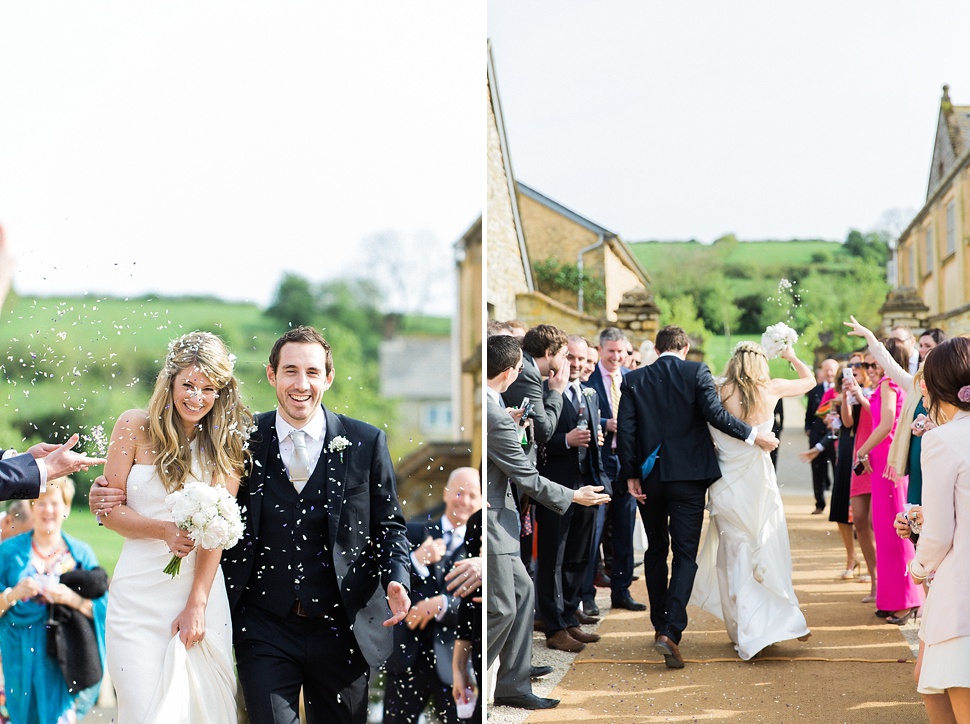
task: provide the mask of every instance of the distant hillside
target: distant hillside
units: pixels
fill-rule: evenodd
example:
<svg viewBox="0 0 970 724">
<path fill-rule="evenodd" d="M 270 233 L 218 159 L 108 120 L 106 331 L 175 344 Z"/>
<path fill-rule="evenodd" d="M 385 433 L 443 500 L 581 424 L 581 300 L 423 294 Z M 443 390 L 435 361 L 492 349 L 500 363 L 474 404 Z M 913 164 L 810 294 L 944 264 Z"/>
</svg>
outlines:
<svg viewBox="0 0 970 724">
<path fill-rule="evenodd" d="M 786 318 L 822 333 L 840 333 L 841 315 L 851 310 L 871 322 L 888 289 L 885 280 L 885 262 L 888 251 L 884 237 L 874 232 L 863 234 L 853 230 L 844 242 L 813 239 L 742 241 L 729 234 L 713 243 L 654 241 L 627 242 L 631 250 L 653 279 L 652 290 L 663 306 L 675 300 L 692 302 L 707 331 L 720 334 L 759 334 L 768 325 Z M 779 289 L 783 279 L 792 282 L 790 293 L 782 294 Z"/>
<path fill-rule="evenodd" d="M 100 426 L 108 436 L 118 415 L 126 409 L 146 406 L 160 365 L 170 340 L 193 330 L 211 331 L 221 337 L 237 357 L 236 369 L 245 403 L 255 411 L 271 409 L 275 404 L 275 393 L 266 380 L 265 365 L 272 344 L 286 327 L 253 304 L 227 302 L 213 298 L 169 298 L 145 297 L 130 299 L 87 296 L 83 297 L 7 298 L 0 320 L 0 442 L 23 449 L 28 443 L 59 438 L 67 431 L 84 433 L 80 447 L 95 453 L 93 429 Z M 366 340 L 379 339 L 382 331 L 363 319 L 329 320 L 322 318 L 314 322 L 334 348 L 335 382 L 324 398 L 333 410 L 368 421 L 386 430 L 394 456 L 409 452 L 415 443 L 394 438 L 396 405 L 379 397 L 377 347 Z M 398 328 L 407 334 L 449 335 L 450 319 L 435 317 L 403 317 Z"/>
</svg>

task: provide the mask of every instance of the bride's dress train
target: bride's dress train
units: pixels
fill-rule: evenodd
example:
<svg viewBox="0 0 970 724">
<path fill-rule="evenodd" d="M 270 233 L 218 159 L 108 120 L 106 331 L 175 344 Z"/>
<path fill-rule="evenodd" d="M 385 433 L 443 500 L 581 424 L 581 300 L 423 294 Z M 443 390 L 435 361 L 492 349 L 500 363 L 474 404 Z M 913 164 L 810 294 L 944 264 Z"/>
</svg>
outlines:
<svg viewBox="0 0 970 724">
<path fill-rule="evenodd" d="M 206 609 L 206 631 L 202 642 L 187 650 L 171 629 L 172 624 L 187 602 L 194 575 L 196 559 L 195 550 L 183 559 L 179 575 L 173 578 L 162 572 L 172 556 L 165 542 L 155 539 L 126 539 L 109 590 L 106 639 L 108 669 L 118 693 L 118 721 L 122 724 L 201 724 L 211 722 L 236 723 L 235 680 L 231 649 L 232 633 L 228 600 L 222 570 L 218 570 L 211 589 Z M 171 520 L 171 514 L 165 506 L 166 491 L 152 465 L 133 465 L 127 483 L 127 504 L 142 515 L 152 518 Z"/>
<path fill-rule="evenodd" d="M 775 473 L 768 454 L 756 446 L 749 445 L 712 428 L 711 433 L 717 448 L 722 477 L 709 488 L 710 526 L 697 560 L 698 569 L 690 602 L 722 619 L 740 657 L 749 660 L 767 646 L 781 641 L 803 637 L 810 633 L 793 589 L 789 536 Z M 759 431 L 770 431 L 772 420 L 757 426 Z"/>
</svg>

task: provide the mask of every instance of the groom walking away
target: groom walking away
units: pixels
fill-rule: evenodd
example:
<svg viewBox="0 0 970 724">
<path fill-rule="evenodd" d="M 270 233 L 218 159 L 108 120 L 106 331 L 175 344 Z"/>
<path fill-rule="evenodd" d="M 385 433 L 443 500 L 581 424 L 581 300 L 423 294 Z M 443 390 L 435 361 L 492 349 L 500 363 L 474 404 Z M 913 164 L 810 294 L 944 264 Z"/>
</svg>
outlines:
<svg viewBox="0 0 970 724">
<path fill-rule="evenodd" d="M 657 362 L 632 372 L 624 378 L 617 425 L 621 479 L 627 482 L 629 493 L 637 500 L 648 538 L 648 548 L 644 556 L 644 569 L 657 652 L 663 655 L 667 668 L 683 668 L 684 662 L 678 647 L 688 623 L 686 608 L 693 586 L 707 487 L 721 476 L 708 425 L 770 452 L 779 444 L 772 432 L 761 433 L 724 411 L 710 371 L 704 363 L 685 361 L 690 344 L 686 333 L 680 327 L 668 326 L 659 331 L 656 340 Z M 655 456 L 655 463 L 643 479 L 645 461 Z M 673 548 L 672 569 L 668 580 L 667 556 Z"/>
<path fill-rule="evenodd" d="M 236 663 L 251 724 L 298 724 L 301 688 L 308 724 L 366 723 L 368 667 L 380 667 L 393 649 L 393 625 L 403 620 L 409 610 L 410 560 L 405 524 L 397 501 L 394 475 L 384 433 L 371 425 L 331 412 L 321 402 L 335 375 L 330 344 L 311 326 L 288 330 L 273 346 L 265 374 L 276 391 L 278 409 L 257 415 L 251 440 L 252 468 L 237 497 L 246 516 L 244 537 L 221 558 L 231 607 Z M 112 488 L 93 488 L 89 503 L 93 513 L 103 513 L 121 501 Z"/>
<path fill-rule="evenodd" d="M 516 378 L 523 365 L 522 351 L 516 339 L 505 334 L 487 338 L 487 601 L 487 669 L 500 658 L 496 679 L 494 705 L 529 709 L 555 708 L 559 700 L 539 697 L 533 694 L 530 680 L 533 610 L 533 584 L 519 555 L 520 522 L 510 486 L 510 481 L 540 504 L 562 514 L 574 503 L 589 506 L 609 502 L 609 496 L 600 493 L 601 487 L 583 486 L 573 491 L 540 476 L 522 449 L 517 424 L 509 413 L 501 396 Z"/>
</svg>

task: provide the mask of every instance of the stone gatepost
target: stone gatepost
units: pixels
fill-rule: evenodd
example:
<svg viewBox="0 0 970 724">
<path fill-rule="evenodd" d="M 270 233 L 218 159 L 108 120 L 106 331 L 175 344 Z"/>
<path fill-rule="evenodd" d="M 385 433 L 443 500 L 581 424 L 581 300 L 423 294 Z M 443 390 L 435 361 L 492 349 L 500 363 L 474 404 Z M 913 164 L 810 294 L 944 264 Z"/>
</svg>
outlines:
<svg viewBox="0 0 970 724">
<path fill-rule="evenodd" d="M 637 348 L 645 340 L 654 340 L 659 329 L 659 321 L 660 309 L 656 304 L 652 293 L 643 287 L 638 287 L 624 293 L 616 312 L 617 317 L 615 326 L 625 331 L 632 344 Z"/>
<path fill-rule="evenodd" d="M 925 327 L 924 321 L 929 309 L 915 289 L 911 287 L 902 287 L 890 291 L 879 312 L 882 316 L 882 323 L 885 333 L 898 326 L 906 326 L 915 333 Z"/>
</svg>

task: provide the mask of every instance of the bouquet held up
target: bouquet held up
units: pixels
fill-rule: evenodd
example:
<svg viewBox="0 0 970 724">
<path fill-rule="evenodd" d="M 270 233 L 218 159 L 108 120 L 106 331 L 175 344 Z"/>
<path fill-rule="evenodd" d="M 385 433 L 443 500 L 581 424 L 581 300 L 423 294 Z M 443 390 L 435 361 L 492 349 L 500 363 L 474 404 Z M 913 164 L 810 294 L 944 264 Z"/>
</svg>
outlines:
<svg viewBox="0 0 970 724">
<path fill-rule="evenodd" d="M 241 512 L 237 502 L 224 486 L 212 486 L 202 482 L 189 482 L 181 489 L 166 496 L 166 505 L 172 512 L 174 521 L 179 528 L 188 532 L 189 537 L 197 544 L 207 549 L 227 549 L 233 546 L 242 536 L 244 529 Z M 182 559 L 174 555 L 163 571 L 173 577 L 179 574 Z"/>
<path fill-rule="evenodd" d="M 761 345 L 765 352 L 769 360 L 777 357 L 787 348 L 792 348 L 797 341 L 798 335 L 792 328 L 781 322 L 768 327 L 762 336 Z"/>
</svg>

